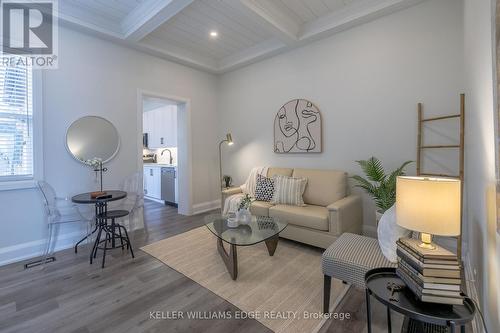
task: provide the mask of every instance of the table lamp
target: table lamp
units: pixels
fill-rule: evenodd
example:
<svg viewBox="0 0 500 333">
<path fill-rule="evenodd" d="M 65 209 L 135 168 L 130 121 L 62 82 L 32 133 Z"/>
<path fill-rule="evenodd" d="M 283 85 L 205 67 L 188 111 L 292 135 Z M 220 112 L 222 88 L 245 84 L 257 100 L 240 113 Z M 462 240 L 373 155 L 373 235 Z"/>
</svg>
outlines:
<svg viewBox="0 0 500 333">
<path fill-rule="evenodd" d="M 221 147 L 223 143 L 227 143 L 228 146 L 233 145 L 234 142 L 233 141 L 231 133 L 227 133 L 226 136 L 226 138 L 220 141 L 219 144 L 219 178 L 221 189 L 223 188 L 222 173 L 222 158 Z"/>
<path fill-rule="evenodd" d="M 401 176 L 397 178 L 396 191 L 396 212 L 397 224 L 407 229 L 420 232 L 420 238 L 422 242 L 419 246 L 426 249 L 436 249 L 432 242 L 432 235 L 449 236 L 456 236 L 460 235 L 461 211 L 461 180 L 445 178 L 413 177 Z"/>
</svg>

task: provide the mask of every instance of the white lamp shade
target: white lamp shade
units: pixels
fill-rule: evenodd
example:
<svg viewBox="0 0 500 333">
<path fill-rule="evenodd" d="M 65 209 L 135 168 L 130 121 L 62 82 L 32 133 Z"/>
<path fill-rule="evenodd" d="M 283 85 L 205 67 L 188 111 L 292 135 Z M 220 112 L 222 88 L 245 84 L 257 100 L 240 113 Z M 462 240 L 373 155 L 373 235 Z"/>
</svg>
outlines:
<svg viewBox="0 0 500 333">
<path fill-rule="evenodd" d="M 460 234 L 461 209 L 461 184 L 460 180 L 441 178 L 413 177 L 398 177 L 396 188 L 396 210 L 397 224 L 403 227 L 411 230 L 435 235 L 448 236 L 456 236 Z"/>
</svg>

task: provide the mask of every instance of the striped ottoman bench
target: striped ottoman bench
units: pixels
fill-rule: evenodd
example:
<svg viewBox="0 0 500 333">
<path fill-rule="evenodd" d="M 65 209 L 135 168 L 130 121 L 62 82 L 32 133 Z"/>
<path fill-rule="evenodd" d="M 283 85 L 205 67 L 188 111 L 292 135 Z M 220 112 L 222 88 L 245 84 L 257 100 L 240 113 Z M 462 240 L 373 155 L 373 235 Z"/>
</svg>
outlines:
<svg viewBox="0 0 500 333">
<path fill-rule="evenodd" d="M 326 249 L 322 256 L 322 268 L 324 276 L 324 314 L 329 312 L 331 285 L 331 277 L 336 278 L 345 282 L 361 288 L 365 288 L 365 283 L 364 279 L 366 272 L 374 268 L 383 267 L 396 267 L 396 264 L 392 263 L 385 258 L 380 249 L 377 239 L 352 233 L 343 233 L 335 242 Z"/>
</svg>

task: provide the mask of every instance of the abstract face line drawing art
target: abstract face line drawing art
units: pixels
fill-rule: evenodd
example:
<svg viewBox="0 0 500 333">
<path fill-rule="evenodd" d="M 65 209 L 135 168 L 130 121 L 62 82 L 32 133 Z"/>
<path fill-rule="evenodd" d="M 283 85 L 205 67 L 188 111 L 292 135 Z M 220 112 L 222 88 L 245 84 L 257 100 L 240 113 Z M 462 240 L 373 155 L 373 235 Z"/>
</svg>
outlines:
<svg viewBox="0 0 500 333">
<path fill-rule="evenodd" d="M 321 115 L 319 109 L 310 101 L 303 99 L 294 99 L 281 107 L 276 115 L 274 122 L 274 153 L 318 153 L 322 151 Z"/>
</svg>

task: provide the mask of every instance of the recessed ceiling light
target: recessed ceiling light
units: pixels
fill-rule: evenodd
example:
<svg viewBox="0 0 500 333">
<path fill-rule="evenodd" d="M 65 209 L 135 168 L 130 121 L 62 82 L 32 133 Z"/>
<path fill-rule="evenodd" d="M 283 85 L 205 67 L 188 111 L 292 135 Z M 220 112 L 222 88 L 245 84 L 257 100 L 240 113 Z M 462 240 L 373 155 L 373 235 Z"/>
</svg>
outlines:
<svg viewBox="0 0 500 333">
<path fill-rule="evenodd" d="M 218 36 L 218 32 L 214 30 L 212 31 L 210 31 L 210 37 L 215 38 Z"/>
</svg>

